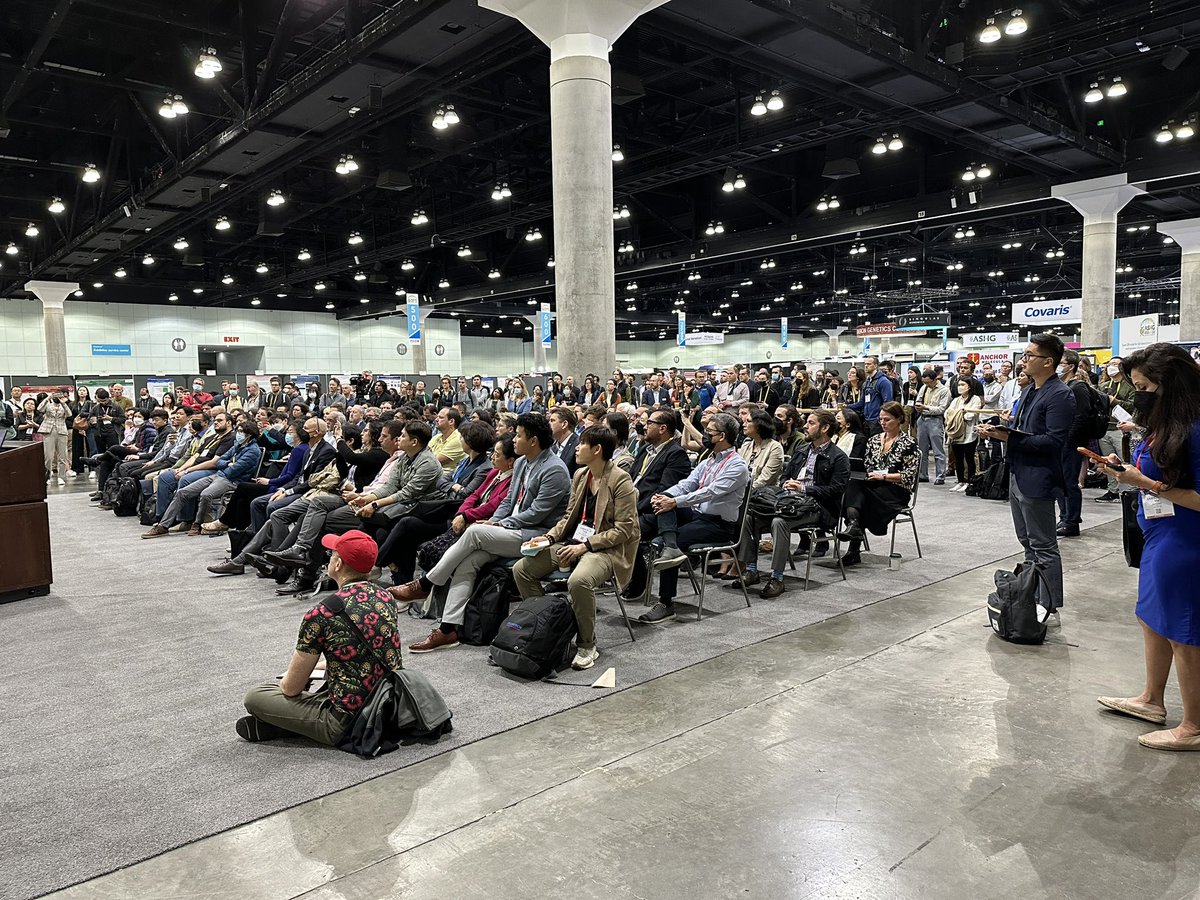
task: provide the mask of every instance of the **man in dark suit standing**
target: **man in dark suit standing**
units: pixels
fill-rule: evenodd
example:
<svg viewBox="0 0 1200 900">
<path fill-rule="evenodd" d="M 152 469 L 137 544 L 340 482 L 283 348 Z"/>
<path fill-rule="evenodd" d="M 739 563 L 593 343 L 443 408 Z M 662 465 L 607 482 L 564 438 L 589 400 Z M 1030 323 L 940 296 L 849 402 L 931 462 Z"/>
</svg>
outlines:
<svg viewBox="0 0 1200 900">
<path fill-rule="evenodd" d="M 645 428 L 644 441 L 629 470 L 638 494 L 638 516 L 643 542 L 647 542 L 657 535 L 657 517 L 652 508 L 651 501 L 654 496 L 679 483 L 691 473 L 692 465 L 687 453 L 674 438 L 679 428 L 678 414 L 668 409 L 657 409 L 650 412 Z M 627 596 L 636 597 L 644 591 L 648 574 L 643 555 L 639 552 L 635 560 L 634 571 L 626 591 Z"/>
<path fill-rule="evenodd" d="M 1070 388 L 1055 373 L 1066 351 L 1061 339 L 1052 334 L 1035 334 L 1030 340 L 1023 358 L 1026 372 L 1032 383 L 1021 395 L 1011 430 L 999 430 L 1003 426 L 983 425 L 978 428 L 980 437 L 1007 442 L 1007 460 L 1010 471 L 1010 506 L 1017 537 L 1024 548 L 1026 564 L 1036 563 L 1043 568 L 1049 590 L 1039 587 L 1042 603 L 1051 613 L 1048 624 L 1059 625 L 1059 610 L 1063 604 L 1063 572 L 1056 528 L 1056 499 L 1064 495 L 1067 460 L 1075 452 L 1069 443 L 1075 411 L 1075 398 Z"/>
<path fill-rule="evenodd" d="M 552 454 L 563 462 L 567 467 L 569 474 L 573 476 L 578 466 L 575 456 L 575 451 L 579 443 L 579 436 L 574 432 L 577 421 L 574 411 L 566 406 L 552 408 L 548 415 L 553 442 L 549 449 Z"/>
<path fill-rule="evenodd" d="M 640 404 L 644 406 L 670 405 L 670 392 L 668 387 L 662 383 L 662 376 L 655 372 L 649 378 L 646 386 L 640 394 Z"/>
</svg>

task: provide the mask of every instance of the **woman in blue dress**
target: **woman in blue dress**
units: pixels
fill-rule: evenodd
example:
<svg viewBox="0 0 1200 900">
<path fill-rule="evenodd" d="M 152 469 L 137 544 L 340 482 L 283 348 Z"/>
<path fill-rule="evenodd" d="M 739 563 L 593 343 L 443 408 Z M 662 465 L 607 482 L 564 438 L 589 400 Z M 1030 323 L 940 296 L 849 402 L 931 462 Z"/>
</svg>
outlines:
<svg viewBox="0 0 1200 900">
<path fill-rule="evenodd" d="M 1140 745 L 1161 750 L 1200 750 L 1200 592 L 1195 587 L 1200 564 L 1200 370 L 1186 350 L 1171 344 L 1157 343 L 1124 359 L 1121 367 L 1134 386 L 1135 421 L 1146 436 L 1134 451 L 1134 464 L 1119 472 L 1099 467 L 1119 481 L 1139 489 L 1138 520 L 1146 539 L 1140 566 L 1136 614 L 1143 628 L 1147 685 L 1142 693 L 1132 698 L 1100 697 L 1098 702 L 1114 711 L 1161 725 L 1166 723 L 1164 692 L 1171 666 L 1175 665 L 1183 703 L 1183 715 L 1179 726 L 1139 736 Z"/>
</svg>

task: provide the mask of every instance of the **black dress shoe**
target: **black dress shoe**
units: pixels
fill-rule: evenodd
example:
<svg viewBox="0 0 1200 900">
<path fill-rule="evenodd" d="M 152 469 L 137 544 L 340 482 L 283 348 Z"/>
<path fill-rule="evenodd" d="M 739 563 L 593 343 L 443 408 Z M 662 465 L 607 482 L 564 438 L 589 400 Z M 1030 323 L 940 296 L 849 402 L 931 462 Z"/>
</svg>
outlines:
<svg viewBox="0 0 1200 900">
<path fill-rule="evenodd" d="M 308 554 L 304 551 L 293 547 L 283 551 L 266 551 L 263 555 L 265 559 L 274 564 L 293 569 L 303 568 L 308 562 Z"/>
<path fill-rule="evenodd" d="M 294 596 L 299 594 L 310 593 L 316 588 L 315 581 L 311 579 L 295 578 L 276 590 L 276 595 L 281 596 Z"/>
<path fill-rule="evenodd" d="M 1062 524 L 1057 527 L 1056 534 L 1060 537 L 1076 537 L 1080 536 L 1080 529 L 1078 525 L 1072 525 Z"/>
<path fill-rule="evenodd" d="M 274 577 L 275 565 L 267 560 L 261 555 L 242 551 L 242 555 L 246 562 L 254 568 L 265 577 Z"/>
<path fill-rule="evenodd" d="M 852 553 L 847 553 L 841 557 L 841 562 L 844 567 L 857 565 L 861 563 L 861 555 L 857 552 L 850 552 Z"/>
<path fill-rule="evenodd" d="M 757 585 L 761 583 L 761 579 L 760 574 L 756 571 L 750 571 L 745 573 L 742 577 L 736 578 L 725 587 L 729 590 L 739 590 L 743 587 L 749 587 Z"/>
</svg>

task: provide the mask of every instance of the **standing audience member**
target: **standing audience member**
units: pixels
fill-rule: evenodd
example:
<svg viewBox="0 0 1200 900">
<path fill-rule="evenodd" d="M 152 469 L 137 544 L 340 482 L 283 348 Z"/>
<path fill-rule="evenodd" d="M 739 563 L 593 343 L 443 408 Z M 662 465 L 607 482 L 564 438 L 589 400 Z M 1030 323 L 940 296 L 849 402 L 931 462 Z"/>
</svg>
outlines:
<svg viewBox="0 0 1200 900">
<path fill-rule="evenodd" d="M 1144 635 L 1146 682 L 1142 693 L 1132 698 L 1100 697 L 1099 702 L 1110 709 L 1160 725 L 1166 724 L 1165 687 L 1174 662 L 1184 709 L 1179 726 L 1138 736 L 1140 745 L 1159 750 L 1200 750 L 1200 594 L 1193 583 L 1200 564 L 1200 412 L 1200 369 L 1184 348 L 1158 342 L 1122 361 L 1122 374 L 1133 383 L 1134 422 L 1144 431 L 1144 438 L 1134 450 L 1134 464 L 1121 471 L 1102 466 L 1122 484 L 1139 491 L 1138 520 L 1146 537 L 1139 570 L 1138 598 L 1135 611 Z M 1121 459 L 1115 452 L 1108 458 L 1116 465 Z"/>
<path fill-rule="evenodd" d="M 983 388 L 980 382 L 973 378 L 962 378 L 957 381 L 957 396 L 953 397 L 944 414 L 946 442 L 952 450 L 955 462 L 954 466 L 957 482 L 952 491 L 960 492 L 965 491 L 976 472 L 976 462 L 978 445 L 977 424 L 982 403 Z"/>
<path fill-rule="evenodd" d="M 1134 410 L 1133 403 L 1134 389 L 1129 379 L 1124 375 L 1121 357 L 1112 357 L 1106 365 L 1105 374 L 1100 383 L 1100 389 L 1109 399 L 1110 407 L 1115 410 L 1119 406 L 1125 413 L 1132 414 Z M 1119 427 L 1119 420 L 1114 416 L 1110 416 L 1107 433 L 1099 440 L 1101 454 L 1110 455 L 1115 454 L 1124 460 L 1123 443 L 1124 434 Z M 1110 470 L 1106 493 L 1096 498 L 1096 502 L 1114 502 L 1119 500 L 1120 484 Z"/>
<path fill-rule="evenodd" d="M 58 485 L 65 485 L 64 476 L 69 464 L 67 438 L 67 421 L 72 413 L 64 395 L 56 390 L 41 400 L 38 409 L 41 419 L 36 432 L 42 436 L 45 469 L 47 474 L 47 484 L 56 479 Z"/>
<path fill-rule="evenodd" d="M 1025 550 L 1025 563 L 1042 567 L 1049 590 L 1039 583 L 1042 605 L 1050 611 L 1049 624 L 1056 627 L 1060 624 L 1060 609 L 1064 603 L 1062 562 L 1056 533 L 1055 500 L 1064 493 L 1064 474 L 1068 457 L 1076 451 L 1067 444 L 1075 412 L 1075 401 L 1070 388 L 1058 379 L 1056 372 L 1065 351 L 1061 338 L 1043 333 L 1032 335 L 1023 357 L 1026 372 L 1032 382 L 1019 399 L 1016 417 L 1010 431 L 991 425 L 979 426 L 981 436 L 1006 441 L 1010 480 L 1010 504 L 1016 535 Z"/>
<path fill-rule="evenodd" d="M 1068 448 L 1086 447 L 1090 443 L 1089 428 L 1093 389 L 1080 363 L 1081 357 L 1076 351 L 1067 349 L 1064 353 L 1062 364 L 1058 367 L 1058 376 L 1071 389 L 1075 402 L 1075 412 L 1068 441 Z M 1066 460 L 1066 470 L 1064 474 L 1065 494 L 1058 501 L 1060 516 L 1056 531 L 1059 537 L 1079 537 L 1082 522 L 1083 482 L 1088 469 L 1088 460 L 1077 453 L 1068 453 Z"/>
<path fill-rule="evenodd" d="M 928 482 L 928 457 L 932 451 L 935 465 L 934 484 L 943 485 L 947 467 L 944 416 L 951 399 L 948 389 L 940 383 L 935 368 L 927 367 L 922 372 L 922 385 L 913 408 L 918 417 L 917 428 L 917 439 L 919 454 L 919 481 Z"/>
</svg>

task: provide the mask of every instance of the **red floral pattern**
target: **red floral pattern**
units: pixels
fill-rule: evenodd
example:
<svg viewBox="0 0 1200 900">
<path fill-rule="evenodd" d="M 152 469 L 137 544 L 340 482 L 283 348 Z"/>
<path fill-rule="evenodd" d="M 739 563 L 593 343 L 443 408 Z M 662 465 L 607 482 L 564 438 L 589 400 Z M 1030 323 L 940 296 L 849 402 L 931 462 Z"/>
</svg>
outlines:
<svg viewBox="0 0 1200 900">
<path fill-rule="evenodd" d="M 319 603 L 304 616 L 296 648 L 299 652 L 324 654 L 327 666 L 326 680 L 332 704 L 346 712 L 355 713 L 364 705 L 387 672 L 363 647 L 363 638 L 340 616 Z M 337 593 L 350 617 L 374 647 L 376 655 L 383 658 L 392 669 L 401 667 L 401 640 L 397 627 L 394 598 L 381 588 L 366 581 L 348 585 Z"/>
</svg>

